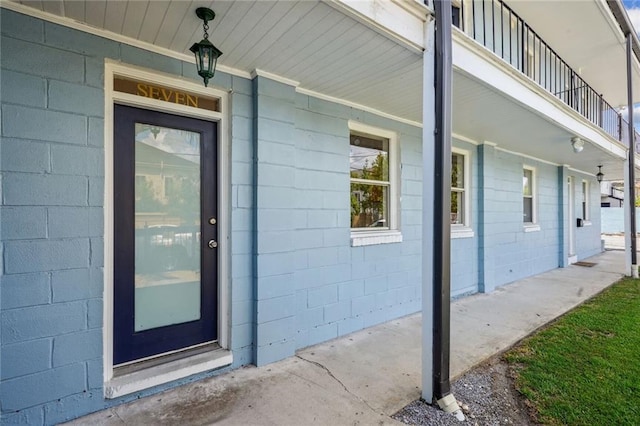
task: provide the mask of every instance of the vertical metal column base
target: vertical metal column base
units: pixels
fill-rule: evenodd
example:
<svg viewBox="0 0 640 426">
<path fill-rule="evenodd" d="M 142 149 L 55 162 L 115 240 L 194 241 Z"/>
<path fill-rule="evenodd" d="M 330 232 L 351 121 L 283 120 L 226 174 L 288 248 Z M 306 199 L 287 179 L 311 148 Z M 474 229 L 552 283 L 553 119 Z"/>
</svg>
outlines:
<svg viewBox="0 0 640 426">
<path fill-rule="evenodd" d="M 455 398 L 453 394 L 449 393 L 442 398 L 436 401 L 438 405 L 444 412 L 452 414 L 461 422 L 465 420 L 465 417 Z"/>
</svg>

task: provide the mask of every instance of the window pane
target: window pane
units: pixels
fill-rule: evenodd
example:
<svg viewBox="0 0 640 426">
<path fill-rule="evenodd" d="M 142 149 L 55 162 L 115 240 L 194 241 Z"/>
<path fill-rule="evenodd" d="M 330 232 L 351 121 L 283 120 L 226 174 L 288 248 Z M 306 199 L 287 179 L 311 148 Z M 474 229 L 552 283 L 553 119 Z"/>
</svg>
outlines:
<svg viewBox="0 0 640 426">
<path fill-rule="evenodd" d="M 385 186 L 374 185 L 355 183 L 351 183 L 351 228 L 370 228 L 389 227 L 388 216 L 388 206 L 389 188 Z"/>
<path fill-rule="evenodd" d="M 524 197 L 523 200 L 523 222 L 526 223 L 533 223 L 533 200 L 532 198 Z"/>
<path fill-rule="evenodd" d="M 455 188 L 464 188 L 464 156 L 459 154 L 452 154 L 452 167 L 451 182 L 451 186 Z"/>
<path fill-rule="evenodd" d="M 351 177 L 354 178 L 384 181 L 389 181 L 389 169 L 388 165 L 389 139 L 375 139 L 368 137 L 357 135 L 350 135 L 350 163 Z"/>
<path fill-rule="evenodd" d="M 525 169 L 524 171 L 523 180 L 523 194 L 526 196 L 531 196 L 532 194 L 532 184 L 533 186 L 532 177 L 532 171 L 530 170 Z"/>
<path fill-rule="evenodd" d="M 464 206 L 464 193 L 460 192 L 452 191 L 451 194 L 451 215 L 450 219 L 452 224 L 463 224 Z"/>
<path fill-rule="evenodd" d="M 154 127 L 136 122 L 135 129 L 135 281 L 134 328 L 135 332 L 196 320 L 200 318 L 200 213 L 200 134 L 185 130 L 162 127 Z"/>
</svg>

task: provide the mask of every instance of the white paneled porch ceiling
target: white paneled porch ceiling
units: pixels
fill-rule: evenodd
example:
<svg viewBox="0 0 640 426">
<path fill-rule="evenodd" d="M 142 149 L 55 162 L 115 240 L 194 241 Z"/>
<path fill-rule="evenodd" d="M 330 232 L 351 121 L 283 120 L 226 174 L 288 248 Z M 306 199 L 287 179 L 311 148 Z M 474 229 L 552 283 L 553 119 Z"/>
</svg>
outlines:
<svg viewBox="0 0 640 426">
<path fill-rule="evenodd" d="M 301 88 L 369 107 L 399 117 L 417 122 L 422 122 L 422 55 L 395 40 L 381 34 L 324 2 L 316 1 L 284 1 L 262 0 L 253 1 L 115 0 L 12 0 L 23 5 L 121 36 L 172 51 L 191 61 L 190 45 L 202 38 L 202 22 L 195 16 L 195 8 L 205 6 L 214 10 L 216 17 L 210 24 L 210 40 L 224 53 L 218 63 L 222 70 L 247 74 L 258 69 L 298 82 Z"/>
</svg>

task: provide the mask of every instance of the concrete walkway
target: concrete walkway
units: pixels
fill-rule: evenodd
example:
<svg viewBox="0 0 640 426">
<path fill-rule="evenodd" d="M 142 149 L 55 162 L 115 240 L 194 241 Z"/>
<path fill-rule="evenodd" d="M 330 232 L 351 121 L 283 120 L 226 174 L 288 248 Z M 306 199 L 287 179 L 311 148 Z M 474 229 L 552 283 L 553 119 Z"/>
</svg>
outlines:
<svg viewBox="0 0 640 426">
<path fill-rule="evenodd" d="M 78 425 L 203 425 L 217 423 L 224 425 L 286 425 L 399 424 L 389 416 L 420 396 L 421 378 L 421 315 L 415 314 L 299 351 L 297 356 L 259 368 L 248 367 L 87 416 L 71 423 Z M 555 270 L 502 287 L 490 294 L 479 294 L 452 302 L 451 375 L 455 378 L 487 358 L 508 348 L 525 336 L 603 290 L 621 277 L 624 269 L 624 252 L 608 251 L 587 260 L 596 263 L 594 267 L 575 266 Z"/>
<path fill-rule="evenodd" d="M 604 240 L 604 245 L 605 249 L 610 250 L 620 250 L 625 251 L 625 234 L 602 234 L 602 240 Z M 640 242 L 640 240 L 636 240 L 636 243 Z"/>
</svg>

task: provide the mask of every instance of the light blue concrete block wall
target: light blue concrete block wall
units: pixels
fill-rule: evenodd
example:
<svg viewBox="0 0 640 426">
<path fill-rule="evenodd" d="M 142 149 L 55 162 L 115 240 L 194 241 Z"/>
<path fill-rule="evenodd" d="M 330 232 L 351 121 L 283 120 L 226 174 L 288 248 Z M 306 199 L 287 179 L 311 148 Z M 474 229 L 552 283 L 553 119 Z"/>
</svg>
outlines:
<svg viewBox="0 0 640 426">
<path fill-rule="evenodd" d="M 421 193 L 422 189 L 421 144 L 421 129 L 357 109 L 331 103 L 314 97 L 298 94 L 296 98 L 295 173 L 296 203 L 294 213 L 296 256 L 294 278 L 295 287 L 296 347 L 301 348 L 418 311 L 421 298 Z M 401 180 L 401 197 L 400 218 L 403 241 L 398 243 L 356 247 L 350 247 L 349 184 L 349 119 L 397 133 L 400 146 Z"/>
<path fill-rule="evenodd" d="M 562 224 L 559 219 L 561 207 L 558 202 L 559 198 L 558 167 L 499 150 L 491 145 L 486 144 L 478 147 L 479 177 L 479 264 L 478 283 L 480 291 L 489 292 L 500 286 L 528 276 L 550 270 L 559 266 Z M 533 232 L 525 232 L 522 215 L 523 209 L 522 186 L 523 169 L 524 165 L 535 168 L 537 205 L 537 219 L 540 229 Z"/>
<path fill-rule="evenodd" d="M 253 88 L 250 80 L 235 76 L 228 76 L 222 73 L 216 73 L 213 84 L 219 87 L 230 87 L 233 91 L 231 97 L 231 125 L 232 129 L 231 146 L 231 226 L 231 275 L 230 279 L 231 291 L 231 328 L 230 343 L 234 358 L 233 368 L 254 362 L 254 336 L 253 332 L 254 316 L 254 289 L 253 285 L 254 255 L 254 226 L 253 219 L 255 207 L 255 200 L 253 196 L 255 150 L 254 152 L 253 105 Z M 217 82 L 217 78 L 230 78 L 230 86 L 224 86 L 224 82 Z M 193 71 L 191 64 L 184 64 L 186 68 L 183 74 L 188 75 Z"/>
<path fill-rule="evenodd" d="M 254 272 L 255 316 L 254 333 L 255 343 L 255 361 L 257 365 L 263 365 L 293 355 L 295 348 L 295 295 L 293 273 L 296 258 L 295 254 L 294 209 L 296 204 L 295 177 L 295 142 L 294 133 L 295 111 L 295 87 L 258 76 L 253 80 L 254 108 L 254 150 L 256 154 L 254 190 L 255 206 L 254 226 L 255 234 L 255 267 Z"/>
<path fill-rule="evenodd" d="M 205 376 L 200 375 L 115 400 L 104 400 L 102 368 L 103 257 L 104 137 L 104 59 L 109 58 L 186 78 L 196 77 L 193 65 L 0 8 L 2 60 L 1 64 L 2 174 L 2 251 L 0 393 L 2 397 L 2 423 L 53 424 Z M 233 253 L 232 278 L 232 347 L 235 367 L 253 362 L 252 214 L 253 156 L 253 119 L 251 81 L 218 72 L 210 84 L 223 89 L 233 89 L 232 102 L 232 220 L 231 241 Z"/>
<path fill-rule="evenodd" d="M 255 260 L 256 332 L 256 363 L 260 365 L 293 355 L 295 350 L 417 311 L 420 307 L 421 145 L 421 132 L 418 128 L 355 109 L 297 93 L 294 87 L 258 76 L 253 82 L 255 99 L 254 123 L 256 161 Z M 349 193 L 349 123 L 350 119 L 398 133 L 401 146 L 402 179 L 401 186 L 402 199 L 401 216 L 403 243 L 361 247 L 350 247 Z"/>
</svg>

